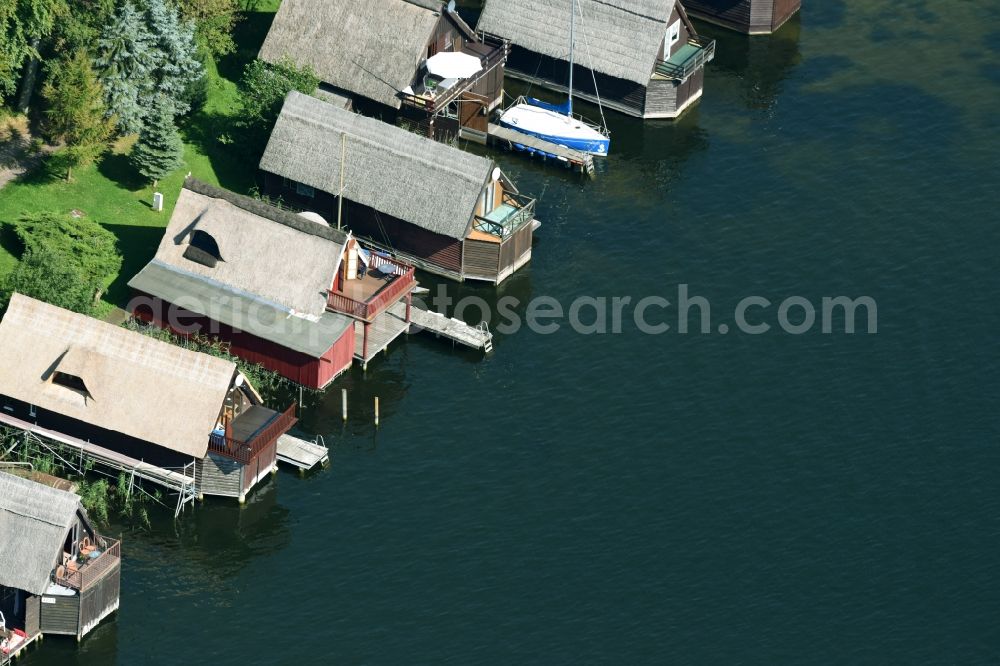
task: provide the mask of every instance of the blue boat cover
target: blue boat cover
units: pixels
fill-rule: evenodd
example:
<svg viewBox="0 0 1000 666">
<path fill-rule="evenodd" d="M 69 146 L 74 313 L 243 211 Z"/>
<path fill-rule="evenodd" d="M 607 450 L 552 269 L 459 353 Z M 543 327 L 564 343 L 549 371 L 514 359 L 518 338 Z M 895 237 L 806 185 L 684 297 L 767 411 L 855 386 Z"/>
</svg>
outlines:
<svg viewBox="0 0 1000 666">
<path fill-rule="evenodd" d="M 531 105 L 557 113 L 564 115 L 569 115 L 571 111 L 570 101 L 568 100 L 564 103 L 560 105 L 553 104 L 542 101 L 532 97 L 527 97 L 526 102 Z"/>
</svg>

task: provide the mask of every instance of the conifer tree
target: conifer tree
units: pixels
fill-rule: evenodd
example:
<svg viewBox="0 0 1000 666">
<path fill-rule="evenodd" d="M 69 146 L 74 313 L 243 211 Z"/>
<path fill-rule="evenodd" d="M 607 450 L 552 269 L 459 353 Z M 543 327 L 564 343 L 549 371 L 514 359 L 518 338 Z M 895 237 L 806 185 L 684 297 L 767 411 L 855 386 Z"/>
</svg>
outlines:
<svg viewBox="0 0 1000 666">
<path fill-rule="evenodd" d="M 144 17 L 131 2 L 125 1 L 104 30 L 97 44 L 98 54 L 95 60 L 103 82 L 108 113 L 117 116 L 119 132 L 123 134 L 135 134 L 142 129 L 143 119 L 148 110 L 147 105 L 154 91 L 153 72 L 162 56 L 157 50 L 154 39 L 147 29 Z"/>
<path fill-rule="evenodd" d="M 108 147 L 108 140 L 114 128 L 114 120 L 106 117 L 103 89 L 94 71 L 89 57 L 84 50 L 80 49 L 67 59 L 55 62 L 50 67 L 49 79 L 43 89 L 43 95 L 48 105 L 46 131 L 52 139 L 63 142 L 65 146 L 58 154 L 67 167 L 67 180 L 72 180 L 72 167 L 90 163 Z"/>
<path fill-rule="evenodd" d="M 51 34 L 60 20 L 68 14 L 69 10 L 66 0 L 0 0 L 0 103 L 8 95 L 16 91 L 19 75 L 25 62 L 39 57 L 38 50 L 41 41 Z"/>
<path fill-rule="evenodd" d="M 140 132 L 148 114 L 155 107 L 157 95 L 167 96 L 177 116 L 190 112 L 191 92 L 205 75 L 195 42 L 193 24 L 181 20 L 177 5 L 166 0 L 123 0 L 113 20 L 102 33 L 95 62 L 99 68 L 107 93 L 107 103 L 110 111 L 119 117 L 119 128 L 124 134 Z"/>
<path fill-rule="evenodd" d="M 150 32 L 160 53 L 154 76 L 156 92 L 171 100 L 176 115 L 183 115 L 189 112 L 190 106 L 186 98 L 192 84 L 205 74 L 197 53 L 193 24 L 181 20 L 177 7 L 165 0 L 146 0 L 148 8 L 147 15 Z"/>
<path fill-rule="evenodd" d="M 183 155 L 184 147 L 174 120 L 175 112 L 171 101 L 162 95 L 157 97 L 156 104 L 147 118 L 131 156 L 134 165 L 140 174 L 153 181 L 154 188 L 160 179 L 164 178 L 183 164 Z"/>
</svg>

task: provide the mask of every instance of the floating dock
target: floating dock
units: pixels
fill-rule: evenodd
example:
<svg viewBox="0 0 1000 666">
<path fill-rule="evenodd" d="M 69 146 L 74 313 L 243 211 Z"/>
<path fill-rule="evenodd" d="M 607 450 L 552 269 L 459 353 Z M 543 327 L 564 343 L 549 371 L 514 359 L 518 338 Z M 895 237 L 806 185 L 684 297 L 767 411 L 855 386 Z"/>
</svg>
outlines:
<svg viewBox="0 0 1000 666">
<path fill-rule="evenodd" d="M 590 176 L 594 175 L 593 155 L 579 151 L 532 136 L 506 128 L 491 122 L 488 126 L 488 142 L 545 159 L 553 159 Z"/>
<path fill-rule="evenodd" d="M 294 466 L 304 471 L 312 469 L 318 465 L 325 466 L 329 464 L 329 452 L 326 446 L 297 438 L 286 433 L 280 436 L 277 442 L 277 460 Z"/>
<path fill-rule="evenodd" d="M 29 646 L 37 640 L 41 639 L 42 635 L 40 631 L 32 636 L 25 639 L 12 649 L 10 653 L 6 653 L 0 652 L 0 666 L 7 666 L 20 657 L 22 652 L 26 650 Z"/>
<path fill-rule="evenodd" d="M 410 333 L 415 332 L 414 328 L 421 329 L 450 340 L 454 343 L 459 344 L 488 353 L 493 352 L 492 335 L 485 323 L 478 326 L 472 326 L 463 321 L 413 306 L 410 314 L 411 318 Z M 391 307 L 389 311 L 398 316 L 405 318 L 405 303 L 399 302 Z"/>
</svg>

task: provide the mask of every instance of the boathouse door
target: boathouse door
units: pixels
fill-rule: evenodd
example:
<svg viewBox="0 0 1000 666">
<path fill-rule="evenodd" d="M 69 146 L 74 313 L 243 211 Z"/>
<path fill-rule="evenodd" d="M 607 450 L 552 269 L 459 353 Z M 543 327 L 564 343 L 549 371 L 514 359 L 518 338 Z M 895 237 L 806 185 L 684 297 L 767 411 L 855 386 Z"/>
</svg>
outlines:
<svg viewBox="0 0 1000 666">
<path fill-rule="evenodd" d="M 668 29 L 666 44 L 664 51 L 664 60 L 668 60 L 673 53 L 674 45 L 680 40 L 681 24 L 681 20 L 679 19 L 671 24 Z"/>
</svg>

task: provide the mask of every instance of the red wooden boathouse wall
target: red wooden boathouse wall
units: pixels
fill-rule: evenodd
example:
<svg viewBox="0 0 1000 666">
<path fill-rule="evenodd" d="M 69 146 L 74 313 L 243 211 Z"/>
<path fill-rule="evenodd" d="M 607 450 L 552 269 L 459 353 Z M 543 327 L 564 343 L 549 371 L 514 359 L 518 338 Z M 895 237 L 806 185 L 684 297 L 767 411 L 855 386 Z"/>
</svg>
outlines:
<svg viewBox="0 0 1000 666">
<path fill-rule="evenodd" d="M 351 366 L 354 354 L 354 327 L 349 325 L 339 339 L 318 359 L 217 322 L 203 316 L 173 306 L 167 302 L 140 292 L 134 292 L 143 302 L 132 310 L 132 314 L 139 319 L 170 330 L 179 335 L 192 335 L 191 328 L 202 334 L 211 335 L 229 343 L 231 353 L 240 358 L 258 364 L 308 388 L 323 388 Z M 178 330 L 167 323 L 163 318 L 166 312 L 175 312 L 180 324 L 191 329 Z"/>
</svg>

